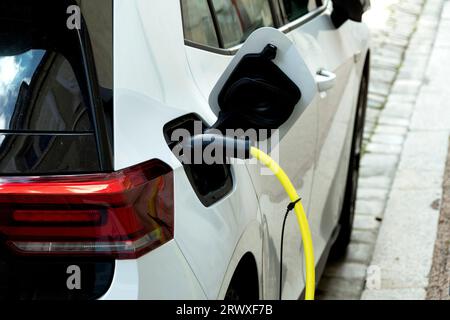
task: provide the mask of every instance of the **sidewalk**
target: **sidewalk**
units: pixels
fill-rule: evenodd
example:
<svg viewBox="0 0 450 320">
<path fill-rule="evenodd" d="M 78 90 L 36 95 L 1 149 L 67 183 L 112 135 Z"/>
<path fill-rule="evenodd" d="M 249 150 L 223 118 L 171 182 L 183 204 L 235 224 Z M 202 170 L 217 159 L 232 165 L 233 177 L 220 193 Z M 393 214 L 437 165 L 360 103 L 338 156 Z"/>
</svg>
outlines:
<svg viewBox="0 0 450 320">
<path fill-rule="evenodd" d="M 442 195 L 442 183 L 448 140 L 446 129 L 439 131 L 435 124 L 442 123 L 444 118 L 437 122 L 431 117 L 436 112 L 450 119 L 450 106 L 444 113 L 431 91 L 442 90 L 443 84 L 437 85 L 433 78 L 433 65 L 440 63 L 450 64 L 443 56 L 439 56 L 438 44 L 445 41 L 445 14 L 443 18 L 443 25 L 439 26 L 444 0 L 380 0 L 373 4 L 375 10 L 366 18 L 373 35 L 371 77 L 364 146 L 365 153 L 362 159 L 353 238 L 346 256 L 342 261 L 332 262 L 326 270 L 318 289 L 319 299 L 364 299 L 424 298 L 430 270 L 439 212 L 439 201 Z M 370 288 L 379 290 L 366 290 L 366 284 Z"/>
<path fill-rule="evenodd" d="M 419 92 L 412 110 L 412 115 L 393 185 L 386 208 L 371 264 L 372 269 L 379 272 L 368 276 L 380 279 L 368 279 L 369 288 L 363 292 L 362 299 L 408 299 L 421 300 L 426 298 L 439 221 L 445 166 L 447 158 L 450 129 L 450 93 L 447 82 L 450 71 L 450 3 L 445 0 L 437 35 L 425 75 L 419 78 L 414 68 L 403 72 L 411 78 L 420 81 Z M 418 65 L 423 63 L 426 46 L 434 37 L 426 32 L 421 33 L 419 26 L 406 55 L 406 60 L 416 61 Z M 431 14 L 423 14 L 419 25 L 432 25 L 436 20 L 433 15 L 434 9 L 430 6 L 439 7 L 438 1 L 428 1 L 427 2 Z"/>
</svg>

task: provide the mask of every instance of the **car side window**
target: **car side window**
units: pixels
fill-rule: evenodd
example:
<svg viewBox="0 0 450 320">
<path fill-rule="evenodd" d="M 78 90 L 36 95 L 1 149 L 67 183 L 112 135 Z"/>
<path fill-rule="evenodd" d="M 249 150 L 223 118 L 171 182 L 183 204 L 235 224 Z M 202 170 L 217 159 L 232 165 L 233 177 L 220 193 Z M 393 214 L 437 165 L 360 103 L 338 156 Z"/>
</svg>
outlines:
<svg viewBox="0 0 450 320">
<path fill-rule="evenodd" d="M 274 26 L 274 21 L 270 5 L 269 0 L 212 0 L 215 17 L 216 17 L 223 48 L 229 48 L 238 45 L 246 40 L 249 35 L 258 28 L 265 27 L 270 27 Z"/>
<path fill-rule="evenodd" d="M 271 6 L 271 0 L 181 0 L 181 6 L 185 39 L 198 44 L 216 48 L 229 49 L 242 43 L 257 29 L 263 27 L 275 27 L 275 18 Z M 279 0 L 280 7 L 283 8 L 283 17 L 277 16 L 287 22 L 294 21 L 323 5 L 324 0 Z"/>
<path fill-rule="evenodd" d="M 213 47 L 219 47 L 219 43 L 216 32 L 212 15 L 207 0 L 181 0 L 182 7 L 183 23 L 185 39 L 197 43 Z"/>
<path fill-rule="evenodd" d="M 294 21 L 314 10 L 323 5 L 323 0 L 282 0 L 286 17 L 286 19 L 290 22 Z"/>
</svg>

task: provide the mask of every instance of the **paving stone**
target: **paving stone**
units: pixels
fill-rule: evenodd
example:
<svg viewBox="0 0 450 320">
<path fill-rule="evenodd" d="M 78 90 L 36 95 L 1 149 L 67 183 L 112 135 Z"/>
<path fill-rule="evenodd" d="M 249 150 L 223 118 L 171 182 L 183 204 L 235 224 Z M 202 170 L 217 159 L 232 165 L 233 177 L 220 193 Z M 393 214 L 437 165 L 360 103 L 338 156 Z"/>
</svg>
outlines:
<svg viewBox="0 0 450 320">
<path fill-rule="evenodd" d="M 364 187 L 359 187 L 357 192 L 357 196 L 358 200 L 376 200 L 385 201 L 387 198 L 389 189 L 370 188 Z"/>
<path fill-rule="evenodd" d="M 371 141 L 377 143 L 385 144 L 390 145 L 402 145 L 404 142 L 404 138 L 402 135 L 386 134 L 374 134 Z"/>
<path fill-rule="evenodd" d="M 400 58 L 396 58 L 385 56 L 376 56 L 372 59 L 371 63 L 374 68 L 382 68 L 390 70 L 394 70 L 401 66 L 401 62 L 402 62 Z M 397 41 L 400 42 L 402 41 Z"/>
<path fill-rule="evenodd" d="M 391 103 L 383 109 L 382 114 L 383 116 L 399 118 L 409 120 L 411 117 L 413 113 L 414 106 L 413 104 L 403 103 Z"/>
<path fill-rule="evenodd" d="M 399 190 L 412 190 L 437 189 L 442 186 L 442 174 L 438 171 L 427 170 L 426 168 L 422 168 L 418 171 L 416 167 L 412 169 L 401 169 L 397 170 L 396 175 L 392 188 Z"/>
<path fill-rule="evenodd" d="M 448 132 L 423 131 L 415 132 L 414 131 L 409 133 L 404 145 L 404 149 L 399 166 L 399 170 L 425 170 L 437 172 L 442 175 L 444 171 L 447 156 L 449 137 Z"/>
<path fill-rule="evenodd" d="M 425 74 L 426 68 L 426 64 L 420 64 L 416 65 L 411 64 L 407 65 L 406 65 L 399 70 L 398 77 L 400 79 L 416 79 L 423 80 Z"/>
<path fill-rule="evenodd" d="M 402 61 L 403 59 L 404 50 L 392 50 L 392 48 L 387 47 L 379 47 L 378 49 L 374 51 L 373 56 L 382 58 L 384 57 L 392 59 L 394 59 L 397 61 Z M 392 81 L 395 77 L 396 73 L 396 69 L 389 70 L 387 69 L 380 69 L 373 67 L 374 72 L 385 72 L 386 74 L 387 75 L 392 77 Z M 373 79 L 373 74 L 371 74 L 371 79 Z"/>
<path fill-rule="evenodd" d="M 392 18 L 403 23 L 410 23 L 411 21 L 415 21 L 414 22 L 418 20 L 418 13 L 408 12 L 404 11 L 400 6 L 396 11 L 394 7 L 393 9 Z"/>
<path fill-rule="evenodd" d="M 376 121 L 371 121 L 367 120 L 365 124 L 364 132 L 372 134 L 374 131 L 376 127 Z M 378 122 L 378 119 L 377 120 Z"/>
<path fill-rule="evenodd" d="M 366 276 L 366 265 L 358 263 L 334 263 L 329 266 L 325 272 L 325 276 L 331 277 L 335 277 L 347 279 L 352 279 L 356 280 L 358 279 L 363 280 Z"/>
<path fill-rule="evenodd" d="M 414 54 L 423 55 L 429 55 L 433 46 L 433 44 L 431 43 L 426 43 L 420 42 L 422 43 L 414 43 L 410 44 L 406 52 L 405 51 L 405 55 L 416 55 Z"/>
<path fill-rule="evenodd" d="M 397 52 L 401 57 L 404 53 L 405 49 L 401 47 L 396 46 L 389 43 L 384 43 L 381 48 L 383 49 L 381 50 L 388 50 L 393 52 Z"/>
<path fill-rule="evenodd" d="M 368 100 L 371 101 L 378 103 L 382 105 L 384 105 L 386 102 L 386 98 L 385 96 L 381 96 L 377 94 L 369 92 L 368 96 Z"/>
<path fill-rule="evenodd" d="M 433 41 L 435 38 L 436 32 L 436 28 L 430 27 L 424 27 L 426 28 L 421 28 L 420 31 L 416 32 L 411 39 L 413 44 L 415 40 L 419 41 L 422 40 L 426 42 Z"/>
<path fill-rule="evenodd" d="M 376 232 L 363 230 L 354 230 L 352 233 L 351 239 L 352 243 L 360 243 L 371 244 L 371 245 L 375 244 L 377 237 Z M 372 251 L 371 249 L 371 253 L 372 255 Z"/>
<path fill-rule="evenodd" d="M 403 39 L 396 37 L 391 36 L 389 40 L 389 42 L 392 46 L 393 45 L 404 48 L 408 46 L 409 41 L 407 39 Z M 401 63 L 401 61 L 398 61 L 396 65 L 395 63 L 394 66 L 399 66 Z"/>
<path fill-rule="evenodd" d="M 386 289 L 388 290 L 365 290 L 362 296 L 362 300 L 424 300 L 426 296 L 426 291 L 423 289 L 390 289 L 392 290 Z"/>
<path fill-rule="evenodd" d="M 400 80 L 396 81 L 392 88 L 392 93 L 397 94 L 397 93 L 404 94 L 413 95 L 417 95 L 422 84 L 422 82 L 417 80 Z"/>
<path fill-rule="evenodd" d="M 421 35 L 417 34 L 413 36 L 412 37 L 410 41 L 410 46 L 416 46 L 420 44 L 434 45 L 434 37 L 432 38 L 427 38 Z M 424 58 L 427 58 L 423 56 L 421 56 Z M 417 57 L 419 56 L 414 56 Z"/>
<path fill-rule="evenodd" d="M 366 112 L 366 119 L 367 121 L 376 122 L 378 119 L 381 113 L 380 114 L 380 110 L 374 109 L 367 109 Z"/>
<path fill-rule="evenodd" d="M 373 231 L 378 229 L 380 224 L 380 223 L 375 217 L 369 216 L 360 215 L 356 215 L 355 217 L 354 224 L 354 229 L 357 230 L 366 230 Z"/>
<path fill-rule="evenodd" d="M 361 177 L 385 176 L 392 178 L 394 176 L 395 172 L 396 164 L 391 162 L 387 163 L 381 163 L 376 166 L 364 167 L 360 174 Z M 368 153 L 364 156 L 366 157 L 371 155 L 373 154 Z M 392 156 L 390 155 L 385 155 L 388 156 Z"/>
<path fill-rule="evenodd" d="M 391 187 L 392 181 L 390 177 L 384 176 L 364 176 L 366 177 L 361 176 L 358 183 L 360 189 L 361 188 L 373 188 L 384 189 L 388 189 Z"/>
<path fill-rule="evenodd" d="M 388 116 L 381 115 L 378 121 L 379 124 L 384 125 L 396 126 L 405 127 L 409 127 L 409 121 L 406 119 L 399 118 Z"/>
<path fill-rule="evenodd" d="M 443 9 L 442 12 L 442 17 L 441 15 L 442 20 L 450 20 L 450 9 L 448 5 L 446 4 Z M 429 3 L 428 5 L 431 7 L 431 6 Z"/>
<path fill-rule="evenodd" d="M 425 94 L 420 102 L 421 104 L 426 103 L 427 106 L 431 103 L 442 103 L 441 95 L 447 91 L 441 89 L 441 85 L 448 83 L 448 74 L 450 71 L 450 64 L 443 64 L 442 61 L 446 61 L 450 55 L 450 46 L 448 47 L 438 47 L 434 48 L 428 67 L 426 74 L 427 83 L 425 84 L 421 94 Z M 434 93 L 435 97 L 433 99 L 431 95 Z M 445 99 L 449 99 L 446 96 Z M 438 93 L 439 91 L 439 95 L 435 94 Z"/>
<path fill-rule="evenodd" d="M 366 152 L 370 153 L 383 154 L 394 155 L 398 155 L 400 154 L 402 150 L 402 146 L 400 145 L 389 145 L 377 143 L 369 143 L 366 147 Z"/>
<path fill-rule="evenodd" d="M 417 100 L 417 106 L 412 119 L 411 128 L 415 129 L 424 130 L 424 129 L 429 130 L 430 128 L 429 123 L 433 123 L 432 130 L 450 130 L 450 121 L 449 117 L 443 117 L 447 112 L 449 107 L 448 102 L 450 99 L 450 94 L 444 93 L 436 94 L 435 90 L 422 90 Z"/>
<path fill-rule="evenodd" d="M 448 33 L 444 34 L 445 33 L 440 33 L 440 34 L 436 40 L 439 44 L 437 47 L 444 48 L 450 47 L 450 36 Z M 450 24 L 449 22 L 447 27 L 450 28 Z"/>
<path fill-rule="evenodd" d="M 374 93 L 383 96 L 388 96 L 390 92 L 391 87 L 390 84 L 384 82 L 376 81 L 372 81 L 369 85 L 369 91 L 370 93 Z"/>
<path fill-rule="evenodd" d="M 360 300 L 360 298 L 361 294 L 355 295 L 343 295 L 342 293 L 328 292 L 324 292 L 326 293 L 322 293 L 318 298 L 320 300 L 339 301 L 347 301 Z"/>
<path fill-rule="evenodd" d="M 408 130 L 408 129 L 404 127 L 394 126 L 382 125 L 378 125 L 375 130 L 375 133 L 382 134 L 390 134 L 401 135 L 405 136 L 407 134 Z"/>
<path fill-rule="evenodd" d="M 359 199 L 356 201 L 356 205 L 355 212 L 359 215 L 365 215 L 377 218 L 382 218 L 384 209 L 385 207 L 385 200 L 369 200 Z"/>
<path fill-rule="evenodd" d="M 439 21 L 436 20 L 427 16 L 424 16 L 420 18 L 417 23 L 417 27 L 418 31 L 422 30 L 424 28 L 430 28 L 434 30 L 436 30 L 439 26 Z"/>
<path fill-rule="evenodd" d="M 381 270 L 381 288 L 386 289 L 397 289 L 420 288 L 427 288 L 429 282 L 428 277 L 417 277 L 414 270 L 410 269 L 404 270 L 400 270 L 395 268 L 393 269 L 385 270 Z"/>
<path fill-rule="evenodd" d="M 416 95 L 407 94 L 397 93 L 393 93 L 389 95 L 389 102 L 396 103 L 414 103 L 416 100 Z"/>
<path fill-rule="evenodd" d="M 384 100 L 383 102 L 371 100 L 369 98 L 367 105 L 369 109 L 381 110 L 382 109 L 384 105 Z"/>
<path fill-rule="evenodd" d="M 364 281 L 356 279 L 344 279 L 340 278 L 324 277 L 321 282 L 318 288 L 318 292 L 322 292 L 321 296 L 330 295 L 330 293 L 338 299 L 355 299 L 359 300 L 362 291 L 364 287 Z"/>
<path fill-rule="evenodd" d="M 394 155 L 382 155 L 367 153 L 363 158 L 361 162 L 361 167 L 360 176 L 363 177 L 384 176 L 389 177 L 393 177 L 398 163 L 398 156 Z"/>
<path fill-rule="evenodd" d="M 371 260 L 372 256 L 373 245 L 366 244 L 362 243 L 350 243 L 350 244 L 348 248 L 344 259 L 348 262 L 352 262 L 361 263 L 365 265 L 369 264 L 370 260 Z"/>
<path fill-rule="evenodd" d="M 379 81 L 387 83 L 392 83 L 395 79 L 397 74 L 396 70 L 379 69 L 375 69 L 374 71 L 373 69 L 370 76 L 372 81 Z"/>
<path fill-rule="evenodd" d="M 380 267 L 382 272 L 389 272 L 393 274 L 397 273 L 397 280 L 403 280 L 403 286 L 408 288 L 413 281 L 421 282 L 430 273 L 438 222 L 439 211 L 432 208 L 431 205 L 436 199 L 440 199 L 442 195 L 442 189 L 435 190 L 406 191 L 398 190 L 394 190 L 391 193 L 379 234 L 373 258 L 371 264 Z M 400 281 L 396 284 L 400 286 Z"/>
</svg>

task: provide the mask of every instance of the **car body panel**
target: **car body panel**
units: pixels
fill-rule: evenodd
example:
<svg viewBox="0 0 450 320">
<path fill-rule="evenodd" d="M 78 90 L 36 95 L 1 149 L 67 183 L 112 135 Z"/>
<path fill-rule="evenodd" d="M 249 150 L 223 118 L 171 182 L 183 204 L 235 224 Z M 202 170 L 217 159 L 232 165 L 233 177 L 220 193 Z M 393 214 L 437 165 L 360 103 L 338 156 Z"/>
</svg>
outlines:
<svg viewBox="0 0 450 320">
<path fill-rule="evenodd" d="M 194 112 L 211 124 L 216 120 L 216 115 L 208 100 L 215 85 L 234 57 L 188 46 L 184 43 L 180 2 L 174 0 L 155 3 L 143 0 L 114 0 L 114 44 L 115 92 L 114 103 L 115 169 L 119 170 L 156 157 L 173 167 L 175 183 L 175 240 L 135 262 L 117 261 L 116 273 L 131 272 L 129 282 L 138 281 L 138 287 L 129 288 L 127 297 L 150 298 L 194 298 L 223 299 L 239 260 L 249 251 L 255 257 L 260 281 L 260 297 L 268 299 L 277 298 L 281 223 L 289 200 L 273 176 L 261 176 L 261 167 L 254 165 L 235 165 L 232 169 L 234 185 L 232 192 L 208 209 L 202 205 L 192 188 L 181 165 L 168 147 L 163 135 L 163 128 L 166 123 L 185 114 Z M 282 132 L 279 150 L 281 164 L 286 170 L 304 200 L 311 223 L 317 263 L 328 244 L 340 213 L 347 170 L 355 105 L 364 59 L 356 60 L 358 54 L 364 57 L 368 49 L 366 26 L 349 21 L 336 31 L 332 25 L 328 12 L 324 12 L 313 19 L 287 31 L 287 38 L 294 44 L 311 76 L 322 68 L 334 72 L 338 78 L 338 84 L 326 94 L 321 94 L 315 89 L 309 102 Z M 288 221 L 286 237 L 285 273 L 283 299 L 297 299 L 304 288 L 300 235 L 293 214 Z M 104 298 L 115 298 L 126 277 L 117 274 L 110 292 Z M 162 279 L 156 279 L 157 274 L 161 278 L 171 277 L 172 295 L 167 291 L 158 292 Z M 159 256 L 162 265 L 180 263 L 180 268 L 157 269 L 153 276 L 153 268 Z M 181 275 L 188 280 L 178 288 L 175 281 L 183 281 Z"/>
<path fill-rule="evenodd" d="M 171 241 L 165 245 L 155 250 L 150 254 L 144 256 L 137 260 L 133 260 L 117 261 L 113 282 L 110 289 L 100 300 L 139 300 L 182 299 L 205 299 L 206 297 L 198 281 L 175 241 Z"/>
<path fill-rule="evenodd" d="M 175 238 L 185 258 L 199 279 L 208 299 L 217 299 L 227 267 L 239 240 L 250 222 L 257 219 L 258 203 L 247 170 L 241 166 L 236 166 L 233 171 L 235 185 L 232 193 L 212 207 L 207 208 L 202 205 L 191 186 L 180 163 L 168 147 L 163 135 L 163 128 L 166 123 L 184 114 L 194 111 L 206 119 L 214 119 L 214 115 L 194 84 L 183 54 L 184 46 L 181 21 L 177 21 L 179 33 L 159 34 L 148 23 L 155 20 L 153 10 L 147 10 L 147 1 L 125 1 L 115 0 L 115 7 L 115 116 L 115 170 L 156 158 L 162 160 L 174 169 L 175 189 Z M 147 37 L 162 44 L 167 44 L 172 47 L 156 46 L 149 48 L 140 47 Z M 180 10 L 179 4 L 174 7 L 177 2 L 171 1 L 160 5 L 160 10 Z M 153 63 L 143 64 L 121 63 L 130 60 L 137 61 L 153 59 Z M 155 92 L 149 89 L 154 81 L 159 83 Z M 142 34 L 141 28 L 143 21 L 147 22 L 144 29 L 149 32 Z M 129 37 L 130 33 L 136 33 L 140 36 Z M 255 255 L 260 255 L 260 249 L 256 249 Z M 169 16 L 180 17 L 173 13 Z M 256 245 L 262 241 L 255 241 Z"/>
</svg>

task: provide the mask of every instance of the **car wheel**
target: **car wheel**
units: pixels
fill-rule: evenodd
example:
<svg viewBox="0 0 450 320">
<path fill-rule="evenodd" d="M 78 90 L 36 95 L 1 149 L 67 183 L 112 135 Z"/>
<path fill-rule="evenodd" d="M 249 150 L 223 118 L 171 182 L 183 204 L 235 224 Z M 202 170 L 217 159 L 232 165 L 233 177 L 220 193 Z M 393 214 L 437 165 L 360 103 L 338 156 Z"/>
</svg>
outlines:
<svg viewBox="0 0 450 320">
<path fill-rule="evenodd" d="M 246 254 L 242 259 L 237 268 L 233 276 L 228 289 L 225 296 L 225 301 L 255 301 L 259 299 L 259 283 L 256 262 L 252 254 Z"/>
<path fill-rule="evenodd" d="M 362 146 L 367 105 L 368 85 L 368 72 L 364 72 L 361 82 L 356 115 L 354 132 L 352 144 L 350 164 L 347 180 L 343 208 L 341 213 L 341 217 L 339 222 L 340 226 L 340 232 L 331 250 L 330 257 L 333 259 L 338 259 L 345 255 L 346 251 L 351 239 L 355 212 L 356 199 L 358 186 L 360 162 L 362 151 Z"/>
</svg>

